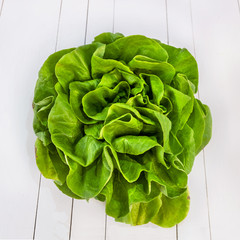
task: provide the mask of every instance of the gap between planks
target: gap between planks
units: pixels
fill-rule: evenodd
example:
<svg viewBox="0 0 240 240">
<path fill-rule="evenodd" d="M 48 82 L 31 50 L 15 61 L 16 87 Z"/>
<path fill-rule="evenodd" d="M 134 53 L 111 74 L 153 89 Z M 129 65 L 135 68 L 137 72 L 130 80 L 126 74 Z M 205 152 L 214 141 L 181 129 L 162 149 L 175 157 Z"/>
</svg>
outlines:
<svg viewBox="0 0 240 240">
<path fill-rule="evenodd" d="M 209 236 L 210 240 L 212 240 L 211 226 L 210 211 L 209 205 L 208 188 L 207 176 L 206 167 L 206 162 L 205 153 L 205 149 L 203 149 L 202 152 L 203 158 L 204 174 L 206 198 L 207 202 L 208 218 Z M 193 18 L 192 9 L 192 0 L 189 0 L 190 8 L 191 28 L 192 26 L 192 36 L 193 46 L 194 56 L 196 59 L 196 48 L 194 32 Z M 198 88 L 198 93 L 197 93 L 199 100 L 200 98 L 200 92 Z M 238 2 L 239 4 L 239 0 L 237 0 Z M 240 8 L 239 9 L 240 11 Z"/>
<path fill-rule="evenodd" d="M 165 0 L 165 5 L 166 19 L 166 28 L 167 32 L 166 30 L 167 40 L 167 44 L 169 44 L 169 31 L 168 16 L 168 9 L 167 0 Z"/>
<path fill-rule="evenodd" d="M 112 0 L 113 2 L 113 15 L 112 22 L 113 20 L 112 29 L 112 33 L 116 32 L 115 31 L 115 8 L 116 0 Z M 105 223 L 104 236 L 104 240 L 107 240 L 107 225 L 108 217 L 105 211 Z"/>
<path fill-rule="evenodd" d="M 88 30 L 87 32 L 88 28 L 88 24 L 89 12 L 89 4 L 90 0 L 88 0 L 87 5 L 87 11 L 86 18 L 85 33 L 84 40 L 84 44 L 86 44 L 87 34 Z"/>
<path fill-rule="evenodd" d="M 0 9 L 0 17 L 1 17 L 4 3 L 4 0 L 2 0 L 1 6 Z"/>
<path fill-rule="evenodd" d="M 117 0 L 113 0 L 113 19 L 112 32 L 113 34 L 115 31 L 115 1 Z"/>
<path fill-rule="evenodd" d="M 166 19 L 166 29 L 167 41 L 168 46 L 169 44 L 169 30 L 168 15 L 168 7 L 167 0 L 165 0 L 165 5 Z M 178 240 L 178 224 L 176 224 L 175 228 L 176 232 L 175 230 L 176 236 L 176 240 Z"/>
<path fill-rule="evenodd" d="M 239 13 L 240 15 L 240 0 L 237 0 L 237 2 Z"/>
<path fill-rule="evenodd" d="M 72 227 L 72 222 L 73 214 L 74 202 L 74 198 L 72 198 L 71 211 L 70 219 L 69 232 L 69 240 L 71 239 Z"/>
<path fill-rule="evenodd" d="M 39 177 L 39 181 L 38 188 L 37 199 L 36 208 L 34 222 L 33 236 L 33 240 L 35 239 L 36 229 L 37 220 L 38 210 L 39 200 L 40 194 L 41 180 L 42 175 L 40 172 Z"/>
<path fill-rule="evenodd" d="M 205 183 L 206 195 L 207 201 L 208 217 L 209 233 L 210 240 L 212 240 L 211 226 L 210 213 L 209 204 L 208 189 L 207 177 L 206 168 L 205 152 L 205 150 L 204 148 L 202 153 L 203 155 L 204 172 L 205 179 Z"/>
<path fill-rule="evenodd" d="M 58 41 L 59 35 L 60 21 L 61 17 L 62 9 L 63 0 L 61 0 L 60 5 L 59 13 L 58 20 L 57 31 L 56 38 L 55 49 L 55 53 L 57 50 Z"/>
<path fill-rule="evenodd" d="M 70 219 L 69 232 L 69 240 L 71 240 L 72 226 L 73 217 L 74 205 L 74 198 L 72 198 L 71 211 Z M 87 12 L 86 16 L 85 31 L 84 42 L 84 46 L 86 43 L 88 26 L 89 10 L 89 4 L 90 0 L 88 0 L 87 3 Z M 59 18 L 59 24 L 60 22 L 61 15 Z M 105 223 L 106 225 L 106 222 Z M 105 231 L 106 233 L 106 230 Z"/>
<path fill-rule="evenodd" d="M 36 228 L 37 224 L 38 210 L 40 196 L 41 182 L 42 174 L 40 174 L 39 181 L 38 190 L 37 199 L 35 215 L 34 222 L 33 236 L 33 240 L 35 240 Z M 59 32 L 60 23 L 62 7 L 63 0 L 61 0 L 59 8 L 59 12 L 57 28 L 56 38 L 55 47 L 55 53 L 57 49 L 57 48 Z M 2 12 L 2 7 L 1 10 Z M 4 3 L 4 0 L 3 1 Z M 71 224 L 70 225 L 71 227 Z"/>
</svg>

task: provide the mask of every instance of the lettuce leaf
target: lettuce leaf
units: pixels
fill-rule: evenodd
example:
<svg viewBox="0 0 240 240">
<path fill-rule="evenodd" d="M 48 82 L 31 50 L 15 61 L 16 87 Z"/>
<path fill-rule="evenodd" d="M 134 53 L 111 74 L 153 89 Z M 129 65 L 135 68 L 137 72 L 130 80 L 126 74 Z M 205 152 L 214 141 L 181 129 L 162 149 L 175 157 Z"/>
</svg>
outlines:
<svg viewBox="0 0 240 240">
<path fill-rule="evenodd" d="M 135 225 L 145 224 L 151 222 L 162 227 L 171 227 L 180 222 L 185 218 L 189 210 L 190 200 L 187 186 L 188 176 L 193 166 L 195 157 L 207 144 L 211 137 L 212 118 L 209 108 L 194 96 L 198 87 L 198 71 L 197 64 L 193 56 L 185 49 L 180 49 L 140 35 L 135 35 L 126 37 L 119 33 L 102 33 L 96 37 L 93 43 L 75 48 L 63 50 L 52 54 L 45 62 L 40 70 L 35 89 L 33 103 L 34 114 L 33 127 L 37 136 L 36 145 L 36 159 L 37 165 L 44 177 L 52 179 L 61 192 L 69 196 L 78 199 L 88 199 L 93 198 L 106 202 L 106 213 L 117 221 Z"/>
</svg>

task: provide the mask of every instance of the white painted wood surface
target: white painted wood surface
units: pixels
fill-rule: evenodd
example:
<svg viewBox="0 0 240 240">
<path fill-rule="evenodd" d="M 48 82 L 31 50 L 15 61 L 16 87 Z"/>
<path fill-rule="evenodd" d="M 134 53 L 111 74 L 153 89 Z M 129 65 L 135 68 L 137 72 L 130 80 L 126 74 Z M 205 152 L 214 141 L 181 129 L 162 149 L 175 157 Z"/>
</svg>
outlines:
<svg viewBox="0 0 240 240">
<path fill-rule="evenodd" d="M 239 136 L 240 130 L 239 96 L 240 52 L 240 18 L 238 6 L 238 2 L 234 0 L 228 1 L 220 1 L 214 0 L 210 1 L 204 0 L 201 1 L 193 0 L 192 5 L 194 38 L 196 46 L 196 55 L 199 66 L 200 78 L 200 96 L 202 100 L 210 105 L 213 117 L 213 136 L 210 144 L 205 149 L 206 172 L 208 184 L 209 206 L 211 225 L 212 239 L 222 240 L 239 238 L 240 215 L 240 189 L 238 186 L 240 182 L 240 160 L 239 162 L 240 151 L 239 144 L 240 140 Z"/>
<path fill-rule="evenodd" d="M 4 0 L 3 9 L 0 20 L 0 80 L 2 85 L 0 97 L 1 119 L 0 121 L 1 131 L 0 190 L 1 194 L 0 201 L 0 238 L 21 239 L 31 239 L 33 235 L 36 209 L 39 180 L 40 175 L 34 161 L 34 143 L 35 139 L 32 128 L 32 110 L 31 105 L 34 87 L 36 81 L 39 68 L 48 55 L 54 51 L 56 39 L 57 27 L 59 11 L 59 0 L 53 0 L 33 1 L 25 0 L 21 1 L 11 0 Z"/>
<path fill-rule="evenodd" d="M 203 154 L 201 153 L 196 157 L 193 169 L 189 176 L 189 186 L 191 202 L 190 211 L 187 217 L 183 222 L 179 224 L 178 229 L 178 240 L 192 240 L 194 235 L 194 240 L 210 239 L 210 231 L 208 213 L 208 201 L 206 191 L 206 184 L 204 163 L 203 158 Z M 167 4 L 168 33 L 169 43 L 171 45 L 183 48 L 187 48 L 195 56 L 195 43 L 193 34 L 192 30 L 193 28 L 192 23 L 191 4 L 190 0 L 183 0 L 181 1 L 168 1 Z M 176 21 L 176 16 L 178 17 Z M 198 80 L 201 81 L 201 78 Z M 198 91 L 201 92 L 201 89 Z"/>
<path fill-rule="evenodd" d="M 0 0 L 0 15 L 1 17 L 1 13 L 3 8 L 3 0 Z"/>
<path fill-rule="evenodd" d="M 54 185 L 51 181 L 41 178 L 39 196 L 38 207 L 37 211 L 34 238 L 41 240 L 50 239 L 68 239 L 70 235 L 70 230 L 72 214 L 72 199 L 62 194 Z M 64 2 L 58 1 L 56 7 L 58 9 L 55 21 L 57 26 L 55 34 L 53 37 L 55 42 L 54 49 L 56 51 L 66 48 L 73 47 L 84 44 L 85 24 L 87 14 L 87 1 L 66 1 Z M 69 16 L 73 16 L 70 19 Z M 48 217 L 46 222 L 46 216 Z"/>
<path fill-rule="evenodd" d="M 239 239 L 240 213 L 240 160 L 239 140 L 240 128 L 239 100 L 240 48 L 240 15 L 239 2 L 235 0 L 180 0 L 40 0 L 0 0 L 0 78 L 2 90 L 0 96 L 1 155 L 0 166 L 0 239 L 64 239 L 117 240 L 123 239 L 206 240 Z M 93 200 L 89 202 L 71 199 L 61 194 L 51 181 L 41 178 L 34 161 L 34 136 L 32 128 L 32 117 L 31 102 L 39 68 L 48 55 L 57 50 L 76 46 L 91 42 L 96 35 L 104 31 L 121 32 L 126 35 L 141 34 L 155 38 L 178 47 L 185 47 L 196 56 L 199 66 L 200 79 L 199 92 L 201 100 L 210 106 L 213 117 L 213 138 L 204 151 L 197 156 L 193 170 L 189 178 L 189 185 L 191 196 L 191 208 L 188 216 L 177 228 L 163 229 L 150 224 L 136 227 L 114 222 L 112 218 L 106 216 L 103 203 Z"/>
</svg>

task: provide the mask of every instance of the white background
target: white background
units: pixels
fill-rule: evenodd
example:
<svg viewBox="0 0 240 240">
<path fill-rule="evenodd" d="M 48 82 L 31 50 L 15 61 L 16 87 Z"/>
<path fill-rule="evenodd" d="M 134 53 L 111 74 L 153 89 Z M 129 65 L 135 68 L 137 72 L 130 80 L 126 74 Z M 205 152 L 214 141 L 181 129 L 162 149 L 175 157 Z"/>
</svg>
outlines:
<svg viewBox="0 0 240 240">
<path fill-rule="evenodd" d="M 88 0 L 0 0 L 1 15 L 0 20 L 0 175 L 0 239 L 30 239 L 53 240 L 57 239 L 112 240 L 194 240 L 214 240 L 239 239 L 240 215 L 240 111 L 239 103 L 240 87 L 240 16 L 239 1 L 233 0 Z M 191 197 L 191 207 L 188 217 L 176 227 L 165 229 L 150 224 L 137 227 L 133 227 L 119 223 L 115 223 L 113 219 L 105 215 L 104 204 L 96 201 L 87 202 L 68 198 L 57 189 L 52 182 L 41 177 L 35 163 L 34 148 L 35 137 L 32 128 L 33 113 L 31 107 L 33 92 L 39 68 L 47 57 L 55 51 L 65 48 L 75 47 L 92 41 L 95 35 L 107 31 L 121 32 L 126 35 L 140 34 L 159 39 L 163 42 L 179 47 L 186 47 L 197 59 L 200 73 L 199 94 L 201 101 L 209 105 L 213 116 L 213 135 L 210 144 L 197 156 L 193 170 L 190 175 L 189 182 Z"/>
</svg>

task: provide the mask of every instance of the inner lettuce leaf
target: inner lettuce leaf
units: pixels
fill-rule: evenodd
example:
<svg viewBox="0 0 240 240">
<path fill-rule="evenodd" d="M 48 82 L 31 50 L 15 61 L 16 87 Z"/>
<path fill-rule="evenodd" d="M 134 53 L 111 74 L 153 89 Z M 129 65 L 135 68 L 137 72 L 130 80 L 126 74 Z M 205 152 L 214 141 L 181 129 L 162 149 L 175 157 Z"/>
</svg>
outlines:
<svg viewBox="0 0 240 240">
<path fill-rule="evenodd" d="M 125 36 L 120 33 L 102 33 L 90 44 L 57 52 L 51 55 L 45 62 L 40 70 L 34 93 L 33 105 L 34 115 L 33 126 L 37 139 L 35 144 L 36 152 L 36 163 L 43 176 L 53 180 L 59 190 L 70 197 L 77 199 L 88 199 L 92 198 L 106 202 L 106 213 L 117 221 L 133 225 L 139 225 L 151 222 L 162 227 L 171 227 L 179 223 L 186 217 L 189 210 L 190 200 L 187 184 L 188 176 L 193 166 L 195 157 L 208 143 L 211 137 L 212 121 L 210 109 L 194 96 L 198 88 L 198 71 L 197 64 L 193 56 L 185 49 L 176 48 L 162 43 L 158 40 L 152 39 L 139 35 Z"/>
</svg>

